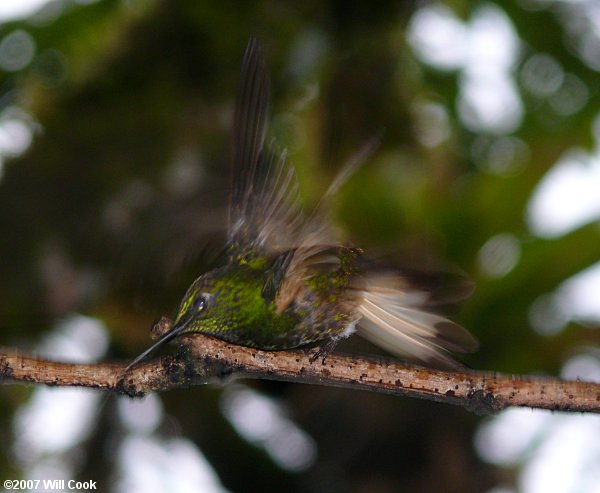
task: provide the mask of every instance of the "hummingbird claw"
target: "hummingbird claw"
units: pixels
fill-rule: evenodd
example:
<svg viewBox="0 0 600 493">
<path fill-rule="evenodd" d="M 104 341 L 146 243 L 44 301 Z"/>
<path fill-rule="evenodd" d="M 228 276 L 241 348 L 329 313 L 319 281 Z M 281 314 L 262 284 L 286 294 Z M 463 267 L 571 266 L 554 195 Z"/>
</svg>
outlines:
<svg viewBox="0 0 600 493">
<path fill-rule="evenodd" d="M 313 355 L 310 356 L 309 361 L 312 364 L 320 358 L 322 358 L 322 362 L 323 366 L 326 362 L 326 358 L 334 351 L 338 341 L 334 339 L 330 339 L 322 345 L 316 348 L 316 350 Z"/>
</svg>

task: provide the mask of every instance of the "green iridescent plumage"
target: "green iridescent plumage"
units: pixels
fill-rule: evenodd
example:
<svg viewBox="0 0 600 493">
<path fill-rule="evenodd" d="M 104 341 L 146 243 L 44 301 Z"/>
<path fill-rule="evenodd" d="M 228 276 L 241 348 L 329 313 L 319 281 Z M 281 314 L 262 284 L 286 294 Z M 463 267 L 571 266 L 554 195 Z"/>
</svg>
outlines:
<svg viewBox="0 0 600 493">
<path fill-rule="evenodd" d="M 338 280 L 342 277 L 349 278 L 350 273 L 340 270 L 333 275 L 325 273 L 311 279 L 287 306 L 281 306 L 279 294 L 282 264 L 282 256 L 271 259 L 266 269 L 257 269 L 250 263 L 228 265 L 203 275 L 192 284 L 185 295 L 175 322 L 175 327 L 185 325 L 184 333 L 200 332 L 232 342 L 265 349 L 288 349 L 328 339 L 338 331 L 343 330 L 349 320 L 347 315 L 339 316 L 331 302 L 344 294 L 344 288 Z"/>
<path fill-rule="evenodd" d="M 229 215 L 228 264 L 199 277 L 189 288 L 182 301 L 172 329 L 158 342 L 134 360 L 130 367 L 156 348 L 181 334 L 202 333 L 235 343 L 270 350 L 282 350 L 313 344 L 329 348 L 355 331 L 393 353 L 439 366 L 457 366 L 447 351 L 472 351 L 478 346 L 475 340 L 465 329 L 426 309 L 442 301 L 463 297 L 465 290 L 454 291 L 450 296 L 432 281 L 441 279 L 435 276 L 416 275 L 371 265 L 360 249 L 342 245 L 336 238 L 327 220 L 326 211 L 329 199 L 373 150 L 373 144 L 367 145 L 344 169 L 332 184 L 316 209 L 309 217 L 303 216 L 296 207 L 297 187 L 293 168 L 287 165 L 285 152 L 277 153 L 265 146 L 269 98 L 268 78 L 258 43 L 251 39 L 247 48 L 242 67 L 242 82 L 234 119 L 232 167 Z"/>
</svg>

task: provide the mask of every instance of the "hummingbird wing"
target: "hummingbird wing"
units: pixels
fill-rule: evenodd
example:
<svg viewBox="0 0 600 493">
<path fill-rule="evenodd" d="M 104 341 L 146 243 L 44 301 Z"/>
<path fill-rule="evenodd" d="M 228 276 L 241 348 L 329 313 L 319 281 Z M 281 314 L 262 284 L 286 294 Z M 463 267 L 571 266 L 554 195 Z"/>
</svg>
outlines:
<svg viewBox="0 0 600 493">
<path fill-rule="evenodd" d="M 235 111 L 234 121 L 229 212 L 229 245 L 231 261 L 238 263 L 259 257 L 273 257 L 287 250 L 295 249 L 299 254 L 290 260 L 292 268 L 307 260 L 306 253 L 310 253 L 310 264 L 314 259 L 314 247 L 321 245 L 326 249 L 338 243 L 328 216 L 331 199 L 357 168 L 364 163 L 379 145 L 380 134 L 369 140 L 342 168 L 310 216 L 303 215 L 298 204 L 298 185 L 293 167 L 286 162 L 286 151 L 278 151 L 274 142 L 265 145 L 270 101 L 270 86 L 262 51 L 256 39 L 252 38 L 249 42 L 242 62 L 241 84 Z M 293 273 L 303 269 L 291 268 L 288 272 Z"/>
<path fill-rule="evenodd" d="M 380 143 L 381 135 L 377 135 L 365 143 L 344 165 L 324 194 L 310 216 L 305 217 L 297 213 L 292 236 L 287 237 L 293 239 L 290 251 L 285 254 L 287 260 L 281 265 L 286 267 L 279 280 L 277 287 L 277 296 L 275 301 L 278 312 L 284 311 L 294 299 L 303 286 L 306 280 L 317 275 L 334 272 L 341 267 L 341 252 L 349 249 L 341 245 L 329 219 L 332 199 L 341 187 L 378 147 Z"/>
<path fill-rule="evenodd" d="M 452 358 L 449 351 L 463 353 L 476 351 L 479 343 L 466 329 L 442 316 L 430 311 L 432 306 L 447 302 L 453 302 L 470 294 L 470 285 L 464 283 L 446 291 L 441 295 L 433 290 L 426 290 L 424 285 L 417 287 L 409 275 L 390 272 L 371 272 L 353 281 L 352 289 L 355 290 L 358 303 L 358 312 L 363 316 L 358 323 L 357 331 L 359 335 L 388 351 L 399 356 L 419 360 L 436 367 L 457 369 L 463 366 Z"/>
<path fill-rule="evenodd" d="M 234 121 L 229 212 L 229 244 L 232 260 L 236 262 L 247 260 L 252 257 L 269 256 L 293 245 L 302 218 L 296 206 L 298 193 L 298 187 L 293 167 L 286 165 L 286 151 L 274 151 L 275 145 L 265 146 L 265 142 L 270 100 L 270 85 L 261 48 L 256 39 L 252 38 L 249 42 L 242 62 L 241 84 L 235 111 Z"/>
</svg>

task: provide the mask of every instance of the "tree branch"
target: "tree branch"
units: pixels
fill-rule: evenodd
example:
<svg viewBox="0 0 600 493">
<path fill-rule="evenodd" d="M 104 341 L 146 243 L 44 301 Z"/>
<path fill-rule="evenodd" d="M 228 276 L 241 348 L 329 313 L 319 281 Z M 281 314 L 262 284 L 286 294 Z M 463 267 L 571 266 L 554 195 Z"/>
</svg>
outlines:
<svg viewBox="0 0 600 493">
<path fill-rule="evenodd" d="M 555 378 L 532 376 L 519 376 L 469 370 L 459 371 L 444 371 L 408 365 L 398 361 L 379 358 L 336 354 L 328 356 L 324 363 L 319 359 L 311 363 L 311 355 L 305 351 L 266 351 L 230 344 L 214 338 L 198 335 L 181 337 L 181 341 L 189 350 L 186 354 L 160 357 L 137 365 L 124 374 L 127 363 L 74 364 L 45 360 L 0 348 L 0 380 L 36 383 L 59 386 L 80 386 L 112 391 L 132 396 L 141 396 L 148 392 L 179 388 L 236 377 L 269 379 L 367 390 L 395 395 L 416 397 L 462 406 L 471 411 L 481 414 L 495 413 L 508 407 L 525 407 L 574 412 L 600 412 L 600 384 L 580 381 L 565 381 Z"/>
</svg>

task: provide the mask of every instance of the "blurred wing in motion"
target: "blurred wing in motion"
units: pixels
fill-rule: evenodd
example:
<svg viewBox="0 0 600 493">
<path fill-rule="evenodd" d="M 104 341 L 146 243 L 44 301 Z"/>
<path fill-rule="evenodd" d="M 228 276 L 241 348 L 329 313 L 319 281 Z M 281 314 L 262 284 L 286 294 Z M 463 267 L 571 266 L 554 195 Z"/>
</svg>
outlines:
<svg viewBox="0 0 600 493">
<path fill-rule="evenodd" d="M 314 254 L 312 247 L 323 244 L 325 248 L 338 243 L 330 223 L 328 214 L 333 196 L 354 172 L 379 147 L 380 135 L 368 140 L 343 167 L 309 217 L 302 214 L 298 205 L 298 186 L 293 167 L 286 162 L 286 151 L 276 151 L 275 142 L 265 147 L 270 100 L 270 92 L 268 76 L 260 47 L 256 39 L 250 39 L 242 62 L 241 85 L 235 111 L 234 122 L 229 213 L 229 244 L 231 259 L 235 262 L 246 261 L 252 258 L 275 255 L 291 249 L 300 249 L 304 253 L 291 260 L 292 267 L 305 260 L 307 248 Z"/>
<path fill-rule="evenodd" d="M 290 238 L 295 238 L 295 233 L 302 218 L 296 207 L 298 189 L 293 167 L 286 165 L 286 152 L 275 153 L 265 149 L 265 140 L 270 101 L 269 82 L 261 50 L 257 40 L 253 38 L 249 42 L 243 59 L 240 90 L 236 106 L 234 121 L 229 214 L 229 245 L 233 260 L 241 260 L 277 252 L 289 246 Z"/>
</svg>

